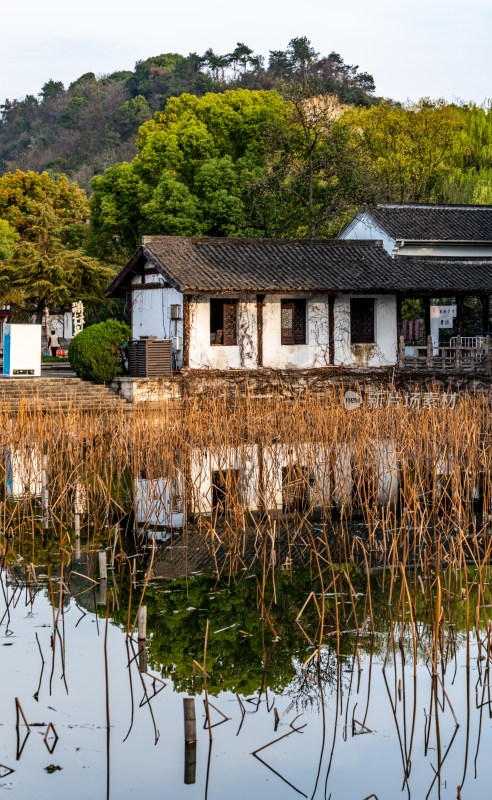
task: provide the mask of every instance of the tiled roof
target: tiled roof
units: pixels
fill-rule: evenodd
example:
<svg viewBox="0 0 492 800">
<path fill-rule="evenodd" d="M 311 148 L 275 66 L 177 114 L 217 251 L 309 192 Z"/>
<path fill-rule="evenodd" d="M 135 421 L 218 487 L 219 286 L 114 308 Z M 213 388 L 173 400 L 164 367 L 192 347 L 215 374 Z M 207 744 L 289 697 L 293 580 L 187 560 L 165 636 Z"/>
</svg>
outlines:
<svg viewBox="0 0 492 800">
<path fill-rule="evenodd" d="M 394 261 L 399 273 L 400 291 L 419 292 L 428 292 L 434 290 L 445 291 L 450 294 L 463 292 L 471 294 L 492 293 L 492 260 L 469 259 L 442 259 L 438 257 L 421 258 L 408 256 L 397 256 Z"/>
<path fill-rule="evenodd" d="M 466 205 L 461 206 L 430 204 L 398 204 L 381 204 L 367 213 L 391 236 L 397 240 L 436 241 L 492 241 L 492 206 Z"/>
<path fill-rule="evenodd" d="M 153 260 L 157 261 L 182 291 L 231 291 L 240 290 L 289 291 L 327 289 L 349 289 L 366 290 L 391 285 L 391 260 L 378 242 L 359 243 L 343 242 L 342 248 L 337 241 L 281 240 L 224 238 L 218 239 L 171 237 L 145 237 L 144 246 Z"/>
<path fill-rule="evenodd" d="M 169 237 L 152 236 L 144 238 L 143 243 L 106 292 L 108 296 L 121 294 L 123 289 L 128 288 L 131 272 L 142 257 L 148 258 L 175 287 L 184 293 L 201 292 L 277 292 L 296 292 L 323 290 L 328 291 L 390 291 L 393 286 L 394 263 L 378 241 L 362 241 L 262 239 Z"/>
<path fill-rule="evenodd" d="M 467 291 L 488 289 L 492 294 L 492 262 L 450 262 L 431 259 L 400 258 L 392 259 L 378 241 L 334 240 L 310 240 L 170 237 L 151 236 L 144 238 L 143 243 L 106 291 L 106 296 L 123 296 L 130 287 L 132 277 L 148 259 L 172 286 L 186 294 L 239 292 L 268 293 L 272 292 L 391 293 L 398 291 L 449 291 L 453 288 Z"/>
</svg>

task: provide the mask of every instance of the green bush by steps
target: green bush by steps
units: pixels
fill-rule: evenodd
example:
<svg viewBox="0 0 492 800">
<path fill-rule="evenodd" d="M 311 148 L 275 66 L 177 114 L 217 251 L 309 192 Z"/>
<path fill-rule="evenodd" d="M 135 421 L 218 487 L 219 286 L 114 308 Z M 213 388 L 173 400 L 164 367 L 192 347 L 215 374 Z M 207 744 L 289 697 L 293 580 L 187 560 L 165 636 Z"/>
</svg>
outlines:
<svg viewBox="0 0 492 800">
<path fill-rule="evenodd" d="M 77 376 L 86 380 L 92 380 L 98 383 L 104 384 L 108 383 L 123 372 L 123 359 L 120 346 L 131 336 L 131 330 L 124 323 L 113 320 L 108 320 L 91 326 L 76 335 L 70 344 L 68 354 L 70 363 Z"/>
</svg>

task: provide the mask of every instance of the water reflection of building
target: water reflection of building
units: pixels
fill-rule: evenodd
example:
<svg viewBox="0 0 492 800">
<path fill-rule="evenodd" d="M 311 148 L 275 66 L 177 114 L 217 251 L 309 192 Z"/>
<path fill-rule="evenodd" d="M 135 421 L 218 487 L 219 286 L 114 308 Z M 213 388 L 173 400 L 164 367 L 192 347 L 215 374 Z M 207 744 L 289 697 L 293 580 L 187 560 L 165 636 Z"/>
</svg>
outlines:
<svg viewBox="0 0 492 800">
<path fill-rule="evenodd" d="M 159 533 L 172 528 L 182 528 L 187 515 L 192 518 L 208 518 L 215 522 L 233 517 L 242 522 L 249 515 L 268 514 L 274 518 L 287 519 L 298 516 L 321 519 L 327 510 L 344 508 L 355 512 L 365 497 L 369 505 L 395 502 L 398 490 L 398 467 L 393 444 L 381 445 L 366 454 L 362 462 L 351 455 L 346 447 L 307 442 L 295 446 L 277 443 L 266 446 L 256 443 L 218 449 L 193 449 L 187 455 L 187 461 L 166 477 L 141 474 L 134 479 L 134 511 L 137 528 Z"/>
<path fill-rule="evenodd" d="M 170 478 L 149 478 L 143 473 L 134 480 L 134 509 L 135 517 L 138 527 L 145 527 L 157 533 L 170 528 L 182 528 L 184 519 L 184 492 L 182 482 L 174 477 Z"/>
<path fill-rule="evenodd" d="M 6 496 L 14 499 L 26 499 L 30 497 L 40 497 L 42 493 L 42 453 L 40 447 L 26 445 L 25 447 L 6 451 L 5 456 L 6 480 Z"/>
</svg>

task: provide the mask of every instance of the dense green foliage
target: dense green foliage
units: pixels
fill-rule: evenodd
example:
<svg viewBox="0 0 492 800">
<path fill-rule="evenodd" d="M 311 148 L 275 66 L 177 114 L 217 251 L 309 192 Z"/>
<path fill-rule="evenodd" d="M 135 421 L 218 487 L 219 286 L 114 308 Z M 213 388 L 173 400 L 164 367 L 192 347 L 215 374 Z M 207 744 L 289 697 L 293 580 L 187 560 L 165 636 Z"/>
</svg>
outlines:
<svg viewBox="0 0 492 800">
<path fill-rule="evenodd" d="M 0 305 L 10 304 L 14 311 L 35 317 L 41 323 L 44 307 L 61 307 L 75 300 L 83 300 L 90 308 L 99 306 L 104 300 L 104 290 L 114 275 L 114 269 L 87 255 L 84 246 L 88 231 L 89 210 L 85 193 L 63 176 L 55 181 L 45 174 L 17 172 L 4 174 L 0 179 Z"/>
<path fill-rule="evenodd" d="M 98 383 L 108 383 L 115 377 L 123 372 L 121 352 L 121 346 L 131 335 L 131 331 L 124 323 L 113 320 L 108 320 L 84 329 L 71 341 L 68 352 L 69 361 L 77 376 L 83 379 L 92 380 Z"/>
<path fill-rule="evenodd" d="M 289 109 L 277 92 L 251 92 L 240 89 L 219 94 L 210 93 L 201 98 L 188 94 L 169 100 L 165 111 L 141 127 L 138 139 L 138 156 L 130 163 L 117 164 L 93 180 L 94 193 L 91 199 L 92 225 L 92 242 L 97 252 L 109 257 L 127 254 L 138 245 L 143 234 L 198 235 L 253 235 L 257 232 L 250 216 L 252 183 L 264 172 L 264 136 L 275 120 L 284 119 Z"/>
<path fill-rule="evenodd" d="M 28 95 L 23 99 L 5 101 L 0 107 L 0 170 L 49 170 L 55 173 L 66 173 L 87 189 L 92 177 L 118 161 L 129 160 L 135 155 L 135 137 L 141 124 L 163 109 L 170 98 L 186 92 L 201 97 L 208 92 L 221 92 L 232 87 L 262 90 L 281 89 L 285 79 L 301 84 L 315 81 L 318 93 L 335 93 L 344 102 L 369 105 L 373 102 L 374 82 L 372 76 L 344 63 L 340 55 L 335 52 L 321 58 L 305 37 L 292 39 L 285 51 L 271 51 L 268 64 L 243 43 L 238 43 L 232 52 L 220 55 L 210 49 L 202 56 L 192 53 L 186 57 L 175 53 L 168 53 L 137 62 L 134 71 L 120 71 L 99 79 L 90 71 L 65 88 L 60 81 L 49 80 L 43 86 L 38 96 Z"/>
<path fill-rule="evenodd" d="M 138 245 L 143 234 L 175 235 L 333 237 L 361 205 L 384 201 L 413 202 L 488 202 L 491 166 L 492 117 L 488 111 L 475 107 L 460 107 L 426 99 L 405 107 L 384 103 L 367 108 L 341 106 L 334 98 L 313 95 L 313 85 L 287 90 L 282 98 L 277 92 L 251 92 L 241 89 L 197 98 L 187 93 L 169 101 L 165 110 L 141 127 L 137 141 L 138 155 L 129 163 L 117 164 L 92 181 L 91 216 L 93 253 L 105 258 L 123 259 Z"/>
<path fill-rule="evenodd" d="M 0 219 L 0 261 L 6 261 L 11 255 L 16 241 L 18 240 L 19 236 L 12 227 L 6 220 Z"/>
</svg>

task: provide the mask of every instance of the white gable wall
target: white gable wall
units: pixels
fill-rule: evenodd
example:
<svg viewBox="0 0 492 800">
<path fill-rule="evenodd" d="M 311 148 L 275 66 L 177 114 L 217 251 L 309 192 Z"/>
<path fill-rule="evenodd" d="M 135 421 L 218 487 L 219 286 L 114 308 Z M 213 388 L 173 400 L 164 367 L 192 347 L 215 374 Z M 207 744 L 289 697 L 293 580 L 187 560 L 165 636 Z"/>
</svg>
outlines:
<svg viewBox="0 0 492 800">
<path fill-rule="evenodd" d="M 353 223 L 348 226 L 339 234 L 338 239 L 355 240 L 382 240 L 384 249 L 391 255 L 395 245 L 396 239 L 392 237 L 383 229 L 379 225 L 371 216 L 367 211 L 354 219 Z"/>
<path fill-rule="evenodd" d="M 181 349 L 177 351 L 173 340 L 173 349 L 175 353 L 177 366 L 181 366 L 183 353 L 182 343 L 183 335 L 183 297 L 182 293 L 172 288 L 165 288 L 161 286 L 162 280 L 159 276 L 151 275 L 146 278 L 146 287 L 155 283 L 155 288 L 149 289 L 132 289 L 132 333 L 135 338 L 152 335 L 160 339 L 181 339 Z M 174 304 L 179 305 L 181 310 L 180 319 L 176 320 L 171 319 L 171 308 Z M 141 277 L 135 277 L 131 283 L 141 282 Z"/>
</svg>

